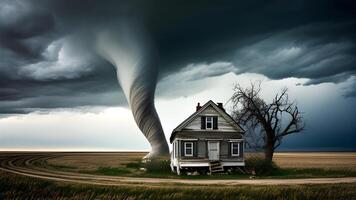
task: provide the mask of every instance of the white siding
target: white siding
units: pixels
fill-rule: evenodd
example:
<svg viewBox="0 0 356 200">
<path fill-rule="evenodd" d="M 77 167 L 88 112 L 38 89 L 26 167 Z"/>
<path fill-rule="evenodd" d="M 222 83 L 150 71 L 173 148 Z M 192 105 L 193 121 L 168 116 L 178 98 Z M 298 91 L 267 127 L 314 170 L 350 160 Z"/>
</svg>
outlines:
<svg viewBox="0 0 356 200">
<path fill-rule="evenodd" d="M 200 129 L 201 127 L 201 120 L 200 116 L 197 116 L 194 120 L 187 125 L 184 129 L 195 130 Z"/>
<path fill-rule="evenodd" d="M 218 116 L 218 131 L 236 132 L 236 131 L 232 125 L 224 118 L 211 106 L 209 106 L 199 115 L 183 129 L 194 130 L 201 130 L 201 116 Z M 214 131 L 216 131 L 215 129 Z"/>
</svg>

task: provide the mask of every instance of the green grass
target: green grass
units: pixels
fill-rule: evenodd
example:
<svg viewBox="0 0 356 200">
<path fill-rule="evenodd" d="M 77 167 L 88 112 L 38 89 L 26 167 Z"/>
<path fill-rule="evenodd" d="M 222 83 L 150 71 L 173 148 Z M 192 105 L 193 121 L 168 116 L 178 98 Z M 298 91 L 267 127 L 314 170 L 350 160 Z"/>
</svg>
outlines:
<svg viewBox="0 0 356 200">
<path fill-rule="evenodd" d="M 48 165 L 41 165 L 46 167 L 49 166 L 50 166 L 57 169 L 69 170 L 73 170 L 78 168 L 74 166 L 60 165 L 53 165 L 55 164 L 50 165 L 46 164 Z"/>
<path fill-rule="evenodd" d="M 277 200 L 292 199 L 296 200 L 303 199 L 332 199 L 356 199 L 356 184 L 341 184 L 319 185 L 261 186 L 218 186 L 197 186 L 175 185 L 165 185 L 152 187 L 143 185 L 106 186 L 99 186 L 79 184 L 68 184 L 46 181 L 39 179 L 24 177 L 0 172 L 0 199 L 93 199 L 143 199 L 147 200 L 156 199 L 168 199 L 172 200 L 185 199 L 193 199 L 200 200 L 209 199 L 213 200 L 218 199 L 241 199 L 248 200 L 256 199 Z"/>
<path fill-rule="evenodd" d="M 169 161 L 165 160 L 154 160 L 150 162 L 144 163 L 140 160 L 128 163 L 123 167 L 101 167 L 95 170 L 77 170 L 78 168 L 69 166 L 53 165 L 46 165 L 61 171 L 77 171 L 81 173 L 85 173 L 102 175 L 117 176 L 141 177 L 160 178 L 204 179 L 248 179 L 252 176 L 249 174 L 233 173 L 229 174 L 225 174 L 203 175 L 195 176 L 183 175 L 179 176 L 171 172 L 169 165 Z M 267 164 L 260 160 L 253 160 L 253 162 L 247 162 L 247 167 L 251 168 L 253 165 L 256 170 L 257 174 L 253 176 L 253 178 L 260 179 L 276 178 L 280 179 L 297 178 L 323 178 L 356 177 L 356 170 L 346 169 L 332 169 L 310 168 L 298 168 L 294 169 L 290 168 L 280 168 L 274 164 L 271 165 Z M 140 169 L 145 167 L 146 171 Z"/>
<path fill-rule="evenodd" d="M 94 172 L 97 174 L 109 175 L 113 176 L 112 175 L 116 176 L 123 175 L 127 175 L 132 173 L 131 170 L 130 170 L 126 168 L 105 168 L 103 167 L 98 169 Z"/>
<path fill-rule="evenodd" d="M 179 176 L 171 172 L 169 165 L 166 161 L 155 161 L 147 163 L 143 163 L 140 161 L 139 161 L 126 164 L 126 167 L 111 168 L 113 167 L 104 168 L 100 168 L 94 171 L 81 171 L 84 173 L 90 173 L 103 175 L 120 176 L 142 177 L 161 178 L 171 178 L 194 179 L 249 179 L 253 175 L 247 174 L 236 173 L 224 174 L 202 175 L 195 176 L 185 175 Z M 258 179 L 277 178 L 281 179 L 294 178 L 313 178 L 332 177 L 336 178 L 341 177 L 356 177 L 356 171 L 348 169 L 322 169 L 316 168 L 294 169 L 286 169 L 280 168 L 274 165 L 270 166 L 265 166 L 259 162 L 257 165 L 261 172 L 252 177 Z M 139 168 L 146 168 L 148 171 L 143 171 Z"/>
<path fill-rule="evenodd" d="M 135 162 L 131 162 L 126 164 L 126 167 L 129 168 L 133 168 L 137 169 L 143 167 L 143 165 L 141 161 L 137 161 Z"/>
<path fill-rule="evenodd" d="M 241 174 L 237 173 L 225 174 L 201 175 L 196 176 L 186 175 L 181 175 L 179 176 L 171 172 L 164 171 L 160 172 L 159 171 L 147 172 L 140 171 L 137 169 L 131 168 L 100 168 L 94 171 L 82 171 L 82 173 L 88 173 L 104 175 L 117 176 L 143 177 L 160 178 L 171 178 L 194 179 L 248 179 L 252 176 L 249 174 Z M 336 170 L 318 169 L 313 168 L 309 169 L 279 169 L 269 174 L 260 175 L 256 175 L 252 178 L 261 179 L 276 178 L 280 179 L 297 178 L 325 178 L 356 177 L 356 171 L 346 170 Z"/>
</svg>

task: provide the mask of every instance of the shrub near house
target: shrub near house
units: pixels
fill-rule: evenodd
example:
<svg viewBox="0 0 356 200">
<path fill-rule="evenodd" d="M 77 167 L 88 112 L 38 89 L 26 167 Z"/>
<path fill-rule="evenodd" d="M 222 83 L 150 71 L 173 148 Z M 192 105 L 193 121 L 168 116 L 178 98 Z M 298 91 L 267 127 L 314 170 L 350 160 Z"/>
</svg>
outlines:
<svg viewBox="0 0 356 200">
<path fill-rule="evenodd" d="M 173 145 L 171 156 L 171 170 L 179 174 L 183 171 L 202 171 L 211 173 L 224 171 L 230 168 L 237 168 L 245 165 L 244 160 L 243 135 L 244 131 L 232 118 L 229 114 L 227 114 L 221 103 L 216 104 L 211 100 L 202 106 L 198 103 L 195 113 L 194 113 L 177 127 L 173 131 L 170 138 L 170 141 Z"/>
</svg>

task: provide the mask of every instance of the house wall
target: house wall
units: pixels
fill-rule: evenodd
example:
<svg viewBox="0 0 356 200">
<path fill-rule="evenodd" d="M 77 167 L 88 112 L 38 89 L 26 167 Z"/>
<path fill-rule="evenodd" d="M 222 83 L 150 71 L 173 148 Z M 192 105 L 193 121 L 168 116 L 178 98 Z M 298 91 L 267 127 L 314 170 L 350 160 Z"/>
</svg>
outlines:
<svg viewBox="0 0 356 200">
<path fill-rule="evenodd" d="M 231 148 L 230 144 L 231 142 L 227 140 L 222 140 L 224 141 L 220 141 L 220 159 L 224 161 L 237 161 L 243 159 L 243 149 L 244 151 L 243 144 L 244 146 L 243 142 L 240 142 L 240 145 L 239 156 L 231 156 Z"/>
<path fill-rule="evenodd" d="M 184 130 L 186 131 L 181 131 L 176 133 L 176 138 L 195 139 L 237 139 L 242 139 L 242 134 L 237 132 L 221 132 L 214 130 L 207 131 L 203 130 L 199 131 L 194 131 Z"/>
<path fill-rule="evenodd" d="M 230 148 L 229 150 L 230 146 L 228 141 L 222 140 L 224 141 L 220 141 L 220 159 L 225 159 L 230 157 Z"/>
<path fill-rule="evenodd" d="M 236 132 L 236 131 L 232 125 L 224 118 L 211 106 L 210 106 L 205 109 L 200 115 L 196 116 L 196 118 L 185 127 L 184 130 L 201 130 L 201 116 L 218 116 L 218 129 L 219 131 Z"/>
<path fill-rule="evenodd" d="M 204 160 L 208 161 L 208 143 L 209 139 L 200 139 L 193 141 L 188 138 L 184 139 L 185 138 L 182 138 L 178 140 L 178 142 L 180 147 L 180 151 L 178 156 L 179 160 Z M 219 140 L 220 146 L 220 152 L 219 156 L 221 161 L 242 161 L 244 157 L 243 154 L 243 149 L 244 151 L 243 144 L 244 146 L 243 141 L 240 141 L 240 147 L 239 156 L 231 156 L 231 152 L 230 139 L 235 139 L 233 138 L 224 138 L 226 139 Z M 187 158 L 184 154 L 184 143 L 187 142 L 193 142 L 195 151 L 194 156 L 192 157 L 188 156 Z"/>
<path fill-rule="evenodd" d="M 207 150 L 206 152 L 207 147 L 206 142 L 202 140 L 198 140 L 198 148 L 197 146 L 198 150 L 198 157 L 201 158 L 206 158 L 206 156 Z"/>
</svg>

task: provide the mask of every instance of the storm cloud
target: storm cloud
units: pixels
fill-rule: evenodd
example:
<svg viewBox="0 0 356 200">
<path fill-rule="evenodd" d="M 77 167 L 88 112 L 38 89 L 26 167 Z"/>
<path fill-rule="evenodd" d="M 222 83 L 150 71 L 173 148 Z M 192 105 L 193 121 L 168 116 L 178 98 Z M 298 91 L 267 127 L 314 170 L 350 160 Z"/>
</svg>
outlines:
<svg viewBox="0 0 356 200">
<path fill-rule="evenodd" d="M 0 2 L 0 114 L 26 113 L 43 108 L 69 108 L 81 106 L 102 106 L 125 105 L 125 99 L 117 84 L 115 71 L 111 64 L 99 57 L 93 48 L 96 31 L 109 27 L 114 27 L 128 19 L 140 25 L 151 39 L 160 59 L 158 65 L 160 74 L 159 80 L 179 81 L 174 79 L 174 74 L 178 72 L 188 74 L 187 79 L 196 80 L 205 77 L 217 76 L 231 72 L 238 74 L 248 72 L 263 74 L 272 80 L 293 77 L 310 79 L 305 85 L 329 82 L 340 83 L 349 80 L 355 82 L 356 70 L 356 7 L 353 1 L 254 1 L 196 1 L 192 2 L 174 1 L 140 1 L 100 1 L 84 0 L 80 1 L 58 0 L 41 1 L 37 0 L 5 0 Z M 351 84 L 345 91 L 345 97 L 354 98 L 356 93 L 355 84 Z M 167 85 L 158 95 L 175 95 L 168 92 Z"/>
</svg>

